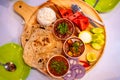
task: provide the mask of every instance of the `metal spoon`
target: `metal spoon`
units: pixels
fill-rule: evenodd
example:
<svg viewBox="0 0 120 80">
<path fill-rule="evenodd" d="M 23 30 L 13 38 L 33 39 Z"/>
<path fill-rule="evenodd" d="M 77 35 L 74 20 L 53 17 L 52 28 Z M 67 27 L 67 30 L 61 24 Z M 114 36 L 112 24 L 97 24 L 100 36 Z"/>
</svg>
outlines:
<svg viewBox="0 0 120 80">
<path fill-rule="evenodd" d="M 12 72 L 16 70 L 16 65 L 12 62 L 8 62 L 4 64 L 0 62 L 0 65 L 3 66 L 4 66 L 4 68 L 8 71 Z"/>
</svg>

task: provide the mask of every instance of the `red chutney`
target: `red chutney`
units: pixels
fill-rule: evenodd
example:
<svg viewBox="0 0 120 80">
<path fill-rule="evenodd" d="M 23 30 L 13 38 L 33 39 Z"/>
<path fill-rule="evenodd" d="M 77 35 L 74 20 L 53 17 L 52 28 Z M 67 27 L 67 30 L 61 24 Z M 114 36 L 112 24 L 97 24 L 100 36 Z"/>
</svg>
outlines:
<svg viewBox="0 0 120 80">
<path fill-rule="evenodd" d="M 85 47 L 85 46 L 82 40 L 76 37 L 72 37 L 74 38 L 70 37 L 72 38 L 67 39 L 64 44 L 64 48 L 63 48 L 66 55 L 70 57 L 80 57 L 78 56 L 82 55 L 83 51 L 84 53 Z"/>
<path fill-rule="evenodd" d="M 55 76 L 56 77 L 60 77 L 67 73 L 68 69 L 69 69 L 69 65 L 67 60 L 65 60 L 67 59 L 61 56 L 53 56 L 55 57 L 51 58 L 48 64 L 48 69 L 50 73 L 51 74 Z"/>
<path fill-rule="evenodd" d="M 70 20 L 63 18 L 59 19 L 54 23 L 54 31 L 53 31 L 55 36 L 59 39 L 64 40 L 71 36 L 74 32 L 74 25 L 73 24 Z M 64 24 L 68 26 L 62 27 L 64 28 L 59 29 L 60 26 L 58 26 L 64 23 Z M 61 32 L 62 32 L 62 33 L 61 34 Z M 64 33 L 63 34 L 63 32 L 64 32 Z"/>
</svg>

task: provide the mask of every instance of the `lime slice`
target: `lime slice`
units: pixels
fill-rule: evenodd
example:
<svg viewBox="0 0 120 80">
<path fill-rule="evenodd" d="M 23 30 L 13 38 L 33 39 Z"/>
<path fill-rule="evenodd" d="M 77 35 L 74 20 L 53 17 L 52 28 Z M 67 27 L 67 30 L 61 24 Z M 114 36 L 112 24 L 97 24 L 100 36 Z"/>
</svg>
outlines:
<svg viewBox="0 0 120 80">
<path fill-rule="evenodd" d="M 97 56 L 96 53 L 90 52 L 92 53 L 87 53 L 87 59 L 89 62 L 93 62 L 97 60 Z"/>
<path fill-rule="evenodd" d="M 92 42 L 91 45 L 94 49 L 99 50 L 103 47 L 99 44 L 94 42 Z"/>
<path fill-rule="evenodd" d="M 0 47 L 0 62 L 4 63 L 9 62 L 13 62 L 16 66 L 17 67 L 15 71 L 14 72 L 10 72 L 6 70 L 5 70 L 3 66 L 0 66 L 0 80 L 26 80 L 27 77 L 30 71 L 30 67 L 25 64 L 23 60 L 22 55 L 23 49 L 17 44 L 13 43 L 9 43 L 7 44 L 6 44 Z"/>
<path fill-rule="evenodd" d="M 91 31 L 93 33 L 100 33 L 98 34 L 103 33 L 104 33 L 104 29 L 102 28 L 92 28 Z"/>
<path fill-rule="evenodd" d="M 90 43 L 92 40 L 92 34 L 88 31 L 83 31 L 79 33 L 78 37 L 85 43 Z"/>
</svg>

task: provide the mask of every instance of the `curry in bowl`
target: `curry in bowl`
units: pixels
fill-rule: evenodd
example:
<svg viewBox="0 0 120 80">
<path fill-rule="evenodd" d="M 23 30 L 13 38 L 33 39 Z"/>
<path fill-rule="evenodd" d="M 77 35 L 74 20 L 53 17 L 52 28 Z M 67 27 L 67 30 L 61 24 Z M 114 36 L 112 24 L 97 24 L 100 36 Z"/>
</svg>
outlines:
<svg viewBox="0 0 120 80">
<path fill-rule="evenodd" d="M 77 37 L 71 37 L 69 38 L 64 42 L 63 47 L 64 52 L 68 57 L 72 57 L 73 58 L 81 56 L 85 49 L 85 46 L 82 40 Z"/>
<path fill-rule="evenodd" d="M 56 20 L 54 24 L 53 25 L 53 33 L 58 39 L 63 40 L 64 40 L 71 36 L 74 32 L 74 27 L 73 23 L 69 20 L 65 18 L 61 18 L 61 19 Z"/>
<path fill-rule="evenodd" d="M 47 70 L 49 74 L 53 77 L 58 78 L 62 77 L 67 73 L 69 69 L 69 65 L 68 61 L 64 56 L 60 55 L 56 55 L 52 57 L 48 60 L 47 66 Z"/>
</svg>

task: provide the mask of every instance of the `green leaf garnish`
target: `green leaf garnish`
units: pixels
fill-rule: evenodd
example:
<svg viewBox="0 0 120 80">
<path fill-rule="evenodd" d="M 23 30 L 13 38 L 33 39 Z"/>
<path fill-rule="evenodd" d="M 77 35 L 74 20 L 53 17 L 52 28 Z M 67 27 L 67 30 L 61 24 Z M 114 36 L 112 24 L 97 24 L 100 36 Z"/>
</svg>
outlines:
<svg viewBox="0 0 120 80">
<path fill-rule="evenodd" d="M 63 70 L 66 70 L 67 68 L 67 67 L 64 62 L 60 61 L 52 61 L 51 66 L 50 64 L 51 68 L 52 68 L 59 74 L 61 74 Z"/>
<path fill-rule="evenodd" d="M 76 41 L 77 42 L 74 42 L 72 46 L 73 46 L 73 51 L 78 52 L 80 44 L 80 43 Z"/>
<path fill-rule="evenodd" d="M 57 28 L 59 30 L 60 34 L 64 35 L 65 34 L 68 32 L 68 27 L 67 23 L 63 22 L 64 23 L 60 23 Z"/>
</svg>

